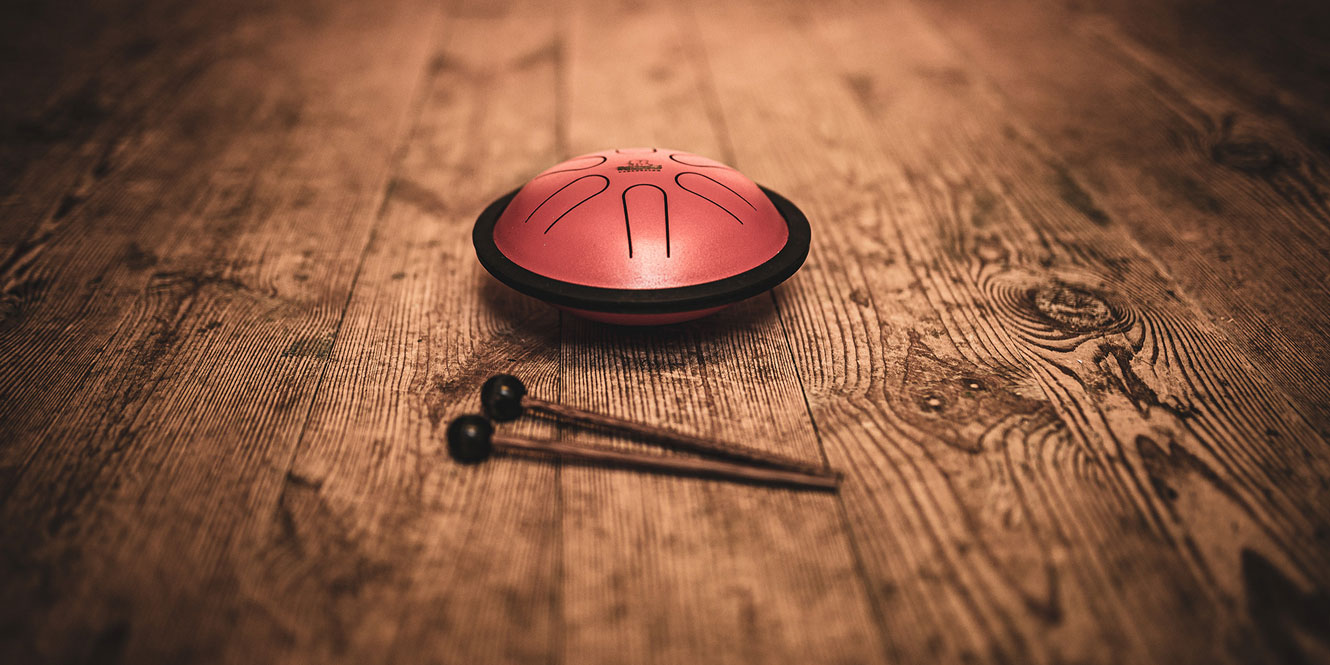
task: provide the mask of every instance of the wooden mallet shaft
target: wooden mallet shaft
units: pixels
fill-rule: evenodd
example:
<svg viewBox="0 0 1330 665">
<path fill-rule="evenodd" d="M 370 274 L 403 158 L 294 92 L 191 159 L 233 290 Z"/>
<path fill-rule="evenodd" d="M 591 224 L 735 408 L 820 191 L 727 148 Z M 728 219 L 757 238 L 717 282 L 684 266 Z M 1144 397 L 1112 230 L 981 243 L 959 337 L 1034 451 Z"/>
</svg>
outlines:
<svg viewBox="0 0 1330 665">
<path fill-rule="evenodd" d="M 723 478 L 753 482 L 785 485 L 824 490 L 839 490 L 839 478 L 821 474 L 812 474 L 782 469 L 747 466 L 718 460 L 666 457 L 550 441 L 529 440 L 496 433 L 491 439 L 496 451 L 514 451 L 556 456 L 561 459 L 599 463 L 624 467 Z"/>
<path fill-rule="evenodd" d="M 839 472 L 803 460 L 753 448 L 692 435 L 538 398 L 528 394 L 525 385 L 516 377 L 500 373 L 486 381 L 481 391 L 481 402 L 487 416 L 499 422 L 506 422 L 517 418 L 526 410 L 538 411 L 574 423 L 629 433 L 645 440 L 680 450 L 717 456 L 812 475 L 840 478 Z"/>
<path fill-rule="evenodd" d="M 679 432 L 648 424 L 631 421 L 606 414 L 588 411 L 577 407 L 548 401 L 528 395 L 524 397 L 523 404 L 529 409 L 553 415 L 565 420 L 595 427 L 631 433 L 643 439 L 667 445 L 678 450 L 715 455 L 813 475 L 833 477 L 839 474 L 824 467 L 779 454 Z"/>
</svg>

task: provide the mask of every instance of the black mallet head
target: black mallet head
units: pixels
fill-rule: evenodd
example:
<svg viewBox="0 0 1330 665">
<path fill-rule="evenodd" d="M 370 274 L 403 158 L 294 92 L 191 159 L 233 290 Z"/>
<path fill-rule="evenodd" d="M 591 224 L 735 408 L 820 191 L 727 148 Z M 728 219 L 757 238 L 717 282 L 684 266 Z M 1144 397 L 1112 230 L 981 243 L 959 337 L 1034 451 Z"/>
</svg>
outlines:
<svg viewBox="0 0 1330 665">
<path fill-rule="evenodd" d="M 517 377 L 506 374 L 498 374 L 491 377 L 481 386 L 481 402 L 484 413 L 491 419 L 498 422 L 505 422 L 513 420 L 519 417 L 523 411 L 522 399 L 527 393 L 525 386 Z"/>
<path fill-rule="evenodd" d="M 493 427 L 488 419 L 479 415 L 463 415 L 450 422 L 446 430 L 447 448 L 451 457 L 459 463 L 472 464 L 481 462 L 489 458 L 493 452 L 493 445 L 492 441 Z"/>
</svg>

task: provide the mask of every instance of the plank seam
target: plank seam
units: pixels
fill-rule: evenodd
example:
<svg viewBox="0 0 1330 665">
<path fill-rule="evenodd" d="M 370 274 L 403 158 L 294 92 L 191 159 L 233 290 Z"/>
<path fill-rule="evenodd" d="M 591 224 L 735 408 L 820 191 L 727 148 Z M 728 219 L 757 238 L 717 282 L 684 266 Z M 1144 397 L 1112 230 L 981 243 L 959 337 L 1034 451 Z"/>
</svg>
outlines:
<svg viewBox="0 0 1330 665">
<path fill-rule="evenodd" d="M 439 12 L 434 21 L 420 59 L 419 68 L 422 72 L 417 78 L 405 116 L 382 180 L 381 199 L 374 213 L 374 220 L 370 227 L 366 242 L 362 249 L 348 289 L 347 295 L 330 339 L 330 351 L 322 366 L 297 437 L 284 468 L 285 475 L 291 473 L 306 437 L 315 406 L 318 402 L 328 369 L 336 357 L 335 351 L 346 316 L 354 297 L 364 265 L 376 241 L 380 224 L 385 216 L 392 197 L 394 179 L 401 169 L 410 140 L 414 135 L 426 102 L 429 97 L 428 84 L 434 75 L 429 65 L 429 56 L 433 45 L 440 41 L 437 34 L 441 29 L 443 12 Z M 287 489 L 285 483 L 277 498 L 275 510 L 279 510 Z"/>
</svg>

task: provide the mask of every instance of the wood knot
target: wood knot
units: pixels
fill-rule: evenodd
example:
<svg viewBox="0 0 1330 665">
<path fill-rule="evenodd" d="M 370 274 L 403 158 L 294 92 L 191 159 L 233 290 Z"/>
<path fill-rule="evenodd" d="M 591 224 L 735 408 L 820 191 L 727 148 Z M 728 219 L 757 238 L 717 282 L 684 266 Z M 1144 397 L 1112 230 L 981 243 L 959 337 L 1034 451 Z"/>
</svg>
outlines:
<svg viewBox="0 0 1330 665">
<path fill-rule="evenodd" d="M 953 381 L 939 380 L 930 385 L 928 389 L 915 394 L 915 404 L 921 412 L 930 414 L 941 413 L 960 400 L 978 398 L 978 394 L 987 389 L 983 380 L 967 375 Z"/>
<path fill-rule="evenodd" d="M 1278 151 L 1266 141 L 1254 139 L 1244 140 L 1224 140 L 1214 145 L 1211 150 L 1212 159 L 1219 164 L 1253 175 L 1268 176 L 1281 168 L 1284 160 Z"/>
<path fill-rule="evenodd" d="M 1082 287 L 1058 282 L 1033 288 L 1028 294 L 1030 305 L 1054 327 L 1065 332 L 1076 333 L 1103 332 L 1112 328 L 1121 320 L 1119 314 L 1101 295 Z"/>
<path fill-rule="evenodd" d="M 947 399 L 943 396 L 935 392 L 929 392 L 918 396 L 917 405 L 920 410 L 926 413 L 934 413 L 939 412 L 946 408 L 947 404 Z"/>
</svg>

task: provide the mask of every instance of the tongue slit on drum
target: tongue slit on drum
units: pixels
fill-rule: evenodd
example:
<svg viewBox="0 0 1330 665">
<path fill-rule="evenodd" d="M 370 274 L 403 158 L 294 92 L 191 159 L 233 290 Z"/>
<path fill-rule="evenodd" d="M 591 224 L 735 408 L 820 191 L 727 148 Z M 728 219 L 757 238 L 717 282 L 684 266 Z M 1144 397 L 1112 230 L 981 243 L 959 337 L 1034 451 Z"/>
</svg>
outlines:
<svg viewBox="0 0 1330 665">
<path fill-rule="evenodd" d="M 646 256 L 659 255 L 669 258 L 670 254 L 669 219 L 669 205 L 667 193 L 657 185 L 646 183 L 637 183 L 624 189 L 622 194 L 625 228 L 627 236 L 629 258 L 636 258 L 633 250 L 635 234 L 639 251 Z"/>
</svg>

